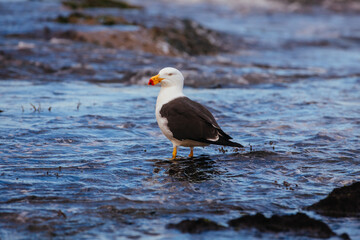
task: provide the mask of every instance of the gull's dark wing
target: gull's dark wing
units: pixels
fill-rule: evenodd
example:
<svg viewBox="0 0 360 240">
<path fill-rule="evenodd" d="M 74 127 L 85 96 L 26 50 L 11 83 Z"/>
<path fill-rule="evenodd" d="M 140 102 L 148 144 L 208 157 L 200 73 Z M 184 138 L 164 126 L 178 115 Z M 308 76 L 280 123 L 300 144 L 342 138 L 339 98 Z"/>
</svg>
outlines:
<svg viewBox="0 0 360 240">
<path fill-rule="evenodd" d="M 239 147 L 243 145 L 229 141 L 232 138 L 221 129 L 212 114 L 202 105 L 186 97 L 179 97 L 163 105 L 160 111 L 161 116 L 168 120 L 168 126 L 174 137 L 179 140 L 191 140 L 204 143 L 221 145 Z"/>
</svg>

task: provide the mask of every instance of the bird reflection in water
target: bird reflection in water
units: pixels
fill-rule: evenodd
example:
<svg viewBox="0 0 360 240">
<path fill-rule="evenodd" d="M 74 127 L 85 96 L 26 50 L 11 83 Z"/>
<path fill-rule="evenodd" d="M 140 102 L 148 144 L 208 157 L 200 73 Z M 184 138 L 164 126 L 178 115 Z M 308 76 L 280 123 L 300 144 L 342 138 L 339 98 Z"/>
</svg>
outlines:
<svg viewBox="0 0 360 240">
<path fill-rule="evenodd" d="M 163 169 L 166 174 L 171 177 L 173 181 L 199 182 L 210 180 L 214 178 L 218 175 L 220 175 L 220 171 L 216 170 L 216 161 L 212 160 L 209 156 L 205 155 L 201 155 L 201 156 L 194 158 L 179 159 L 175 161 L 171 161 L 157 160 L 155 162 L 155 173 Z"/>
</svg>

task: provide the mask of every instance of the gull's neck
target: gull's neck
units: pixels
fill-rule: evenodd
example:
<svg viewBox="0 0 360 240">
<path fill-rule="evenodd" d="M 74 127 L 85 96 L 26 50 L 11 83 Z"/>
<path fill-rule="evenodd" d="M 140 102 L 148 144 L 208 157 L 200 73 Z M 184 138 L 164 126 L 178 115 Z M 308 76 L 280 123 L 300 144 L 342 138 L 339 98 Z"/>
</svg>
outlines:
<svg viewBox="0 0 360 240">
<path fill-rule="evenodd" d="M 167 103 L 172 100 L 179 97 L 185 96 L 182 91 L 183 89 L 181 85 L 181 87 L 177 86 L 166 87 L 162 86 L 159 93 L 157 100 L 156 107 L 160 107 L 164 104 Z"/>
</svg>

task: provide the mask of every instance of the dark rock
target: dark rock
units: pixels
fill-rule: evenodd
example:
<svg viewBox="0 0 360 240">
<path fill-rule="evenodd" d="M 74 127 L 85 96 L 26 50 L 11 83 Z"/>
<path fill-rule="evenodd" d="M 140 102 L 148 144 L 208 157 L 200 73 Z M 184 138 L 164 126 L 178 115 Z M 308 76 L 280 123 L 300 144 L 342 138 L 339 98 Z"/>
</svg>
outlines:
<svg viewBox="0 0 360 240">
<path fill-rule="evenodd" d="M 39 196 L 29 195 L 31 196 L 27 196 L 18 198 L 14 198 L 2 203 L 9 204 L 21 202 L 26 202 L 32 204 L 47 203 L 51 202 L 50 203 L 58 202 L 56 203 L 68 203 L 71 201 L 68 199 L 56 196 Z"/>
<path fill-rule="evenodd" d="M 60 32 L 53 35 L 56 37 L 68 39 L 72 39 L 72 40 L 77 38 L 77 32 L 72 30 L 66 30 L 68 31 Z"/>
<path fill-rule="evenodd" d="M 175 20 L 172 27 L 154 27 L 149 29 L 141 27 L 139 27 L 137 31 L 119 31 L 111 29 L 99 31 L 89 31 L 81 32 L 69 31 L 58 35 L 59 37 L 79 41 L 88 42 L 103 46 L 121 49 L 141 51 L 151 53 L 157 55 L 180 56 L 189 55 L 206 55 L 215 54 L 221 51 L 229 51 L 224 46 L 228 46 L 226 38 L 219 33 L 205 28 L 195 22 L 188 20 Z M 103 24 L 107 24 L 120 23 L 122 20 L 108 19 L 103 19 L 96 22 Z M 91 21 L 87 21 L 89 25 Z M 74 21 L 70 19 L 69 22 Z"/>
<path fill-rule="evenodd" d="M 351 185 L 338 188 L 335 188 L 327 197 L 312 205 L 306 208 L 308 209 L 316 211 L 317 213 L 328 216 L 336 217 L 340 217 L 359 216 L 360 214 L 360 182 L 356 182 Z"/>
<path fill-rule="evenodd" d="M 18 34 L 10 34 L 6 37 L 25 38 L 37 38 L 49 40 L 53 38 L 59 38 L 91 43 L 109 48 L 115 48 L 125 50 L 134 50 L 164 56 L 181 56 L 212 55 L 221 52 L 230 52 L 242 48 L 246 45 L 242 40 L 237 37 L 211 30 L 193 21 L 185 19 L 172 19 L 164 26 L 159 26 L 150 28 L 142 27 L 129 22 L 123 16 L 101 15 L 95 16 L 78 11 L 65 15 L 59 15 L 57 18 L 49 20 L 64 24 L 99 25 L 133 25 L 136 30 L 126 31 L 109 28 L 96 31 L 84 31 L 71 29 L 65 31 L 51 30 L 45 27 L 44 30 Z M 195 75 L 193 82 L 204 81 L 211 86 L 215 85 L 219 78 L 222 78 L 224 84 L 238 80 L 238 76 L 230 76 L 227 72 L 219 76 L 201 76 Z M 262 75 L 260 79 L 265 79 Z"/>
<path fill-rule="evenodd" d="M 261 151 L 252 151 L 244 154 L 242 154 L 246 156 L 257 157 L 266 157 L 275 155 L 279 155 L 275 152 L 267 151 L 259 150 Z"/>
<path fill-rule="evenodd" d="M 283 2 L 290 5 L 297 5 L 299 9 L 297 10 L 304 10 L 314 7 L 320 7 L 336 12 L 359 12 L 360 10 L 360 5 L 359 1 L 349 0 L 278 0 L 279 2 Z"/>
<path fill-rule="evenodd" d="M 86 8 L 93 8 L 97 7 L 104 8 L 119 8 L 123 9 L 136 8 L 140 8 L 140 6 L 133 5 L 123 1 L 105 0 L 68 0 L 62 2 L 63 5 L 73 9 Z"/>
<path fill-rule="evenodd" d="M 156 42 L 151 36 L 148 29 L 140 28 L 136 31 L 122 31 L 107 29 L 109 30 L 95 31 L 74 31 L 70 30 L 56 35 L 54 36 L 58 37 L 78 41 L 91 43 L 102 46 L 110 48 L 115 48 L 125 50 L 133 50 L 146 52 L 151 53 L 157 55 L 169 55 L 171 56 L 180 55 L 179 51 L 173 48 L 167 43 L 160 39 Z"/>
<path fill-rule="evenodd" d="M 17 229 L 24 227 L 26 229 L 31 232 L 35 232 L 40 233 L 47 235 L 51 237 L 56 235 L 55 230 L 57 226 L 63 223 L 57 222 L 53 215 L 47 216 L 42 216 L 30 214 L 24 214 L 20 212 L 0 212 L 0 222 L 6 226 L 12 227 L 16 226 Z"/>
<path fill-rule="evenodd" d="M 292 232 L 297 235 L 320 238 L 328 238 L 336 235 L 328 226 L 328 225 L 318 220 L 310 218 L 306 214 L 300 213 L 293 215 L 286 215 L 282 216 L 274 215 L 270 218 L 266 218 L 263 214 L 259 213 L 258 214 L 251 216 L 250 215 L 231 220 L 227 223 L 232 227 L 236 229 L 255 228 L 262 232 Z"/>
<path fill-rule="evenodd" d="M 91 17 L 92 16 L 88 15 L 78 12 L 74 12 L 67 16 L 65 16 L 61 15 L 56 18 L 55 21 L 61 23 L 77 23 L 78 21 L 78 19 L 91 19 Z"/>
<path fill-rule="evenodd" d="M 351 239 L 347 233 L 342 233 L 344 234 L 339 235 L 339 239 L 340 238 L 344 240 L 351 240 Z"/>
<path fill-rule="evenodd" d="M 294 4 L 295 3 L 303 5 L 320 5 L 325 1 L 323 0 L 280 0 L 285 2 L 291 4 Z"/>
<path fill-rule="evenodd" d="M 120 24 L 127 25 L 129 24 L 124 18 L 120 16 L 102 15 L 98 16 L 94 16 L 86 14 L 79 12 L 74 12 L 68 15 L 69 16 L 59 15 L 55 20 L 56 22 L 66 24 L 77 24 L 96 25 L 100 24 L 105 25 L 111 25 Z"/>
<path fill-rule="evenodd" d="M 156 211 L 150 209 L 134 208 L 125 208 L 121 209 L 111 205 L 105 205 L 98 208 L 99 214 L 100 215 L 105 218 L 108 218 L 116 220 L 120 222 L 128 224 L 132 224 L 132 223 L 129 219 L 133 218 L 131 217 L 138 218 L 150 218 L 154 217 L 155 214 L 156 216 Z"/>
<path fill-rule="evenodd" d="M 183 233 L 190 233 L 194 234 L 201 233 L 207 231 L 214 231 L 221 230 L 225 229 L 225 227 L 220 225 L 215 222 L 202 218 L 198 218 L 200 219 L 192 220 L 184 220 L 176 224 L 168 224 L 165 228 L 172 229 L 176 229 L 182 232 Z"/>
<path fill-rule="evenodd" d="M 205 28 L 201 25 L 193 21 L 186 19 L 180 21 L 169 27 L 162 28 L 156 27 L 152 28 L 152 34 L 156 40 L 158 37 L 163 39 L 180 52 L 184 52 L 190 55 L 201 55 L 214 54 L 222 50 L 217 41 L 220 35 L 211 30 Z"/>
</svg>

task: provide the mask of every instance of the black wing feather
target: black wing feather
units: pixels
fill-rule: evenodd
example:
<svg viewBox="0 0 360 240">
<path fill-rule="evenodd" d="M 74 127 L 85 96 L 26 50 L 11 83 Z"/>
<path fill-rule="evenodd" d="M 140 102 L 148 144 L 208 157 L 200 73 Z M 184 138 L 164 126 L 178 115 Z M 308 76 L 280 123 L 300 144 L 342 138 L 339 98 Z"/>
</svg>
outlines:
<svg viewBox="0 0 360 240">
<path fill-rule="evenodd" d="M 168 103 L 163 105 L 160 111 L 161 116 L 167 118 L 168 122 L 168 126 L 174 137 L 179 140 L 191 140 L 205 143 L 241 147 L 243 145 L 229 141 L 232 138 L 222 130 L 211 113 L 202 105 L 185 97 L 181 97 L 173 100 Z M 216 138 L 219 134 L 219 141 L 209 141 L 208 139 Z"/>
</svg>

